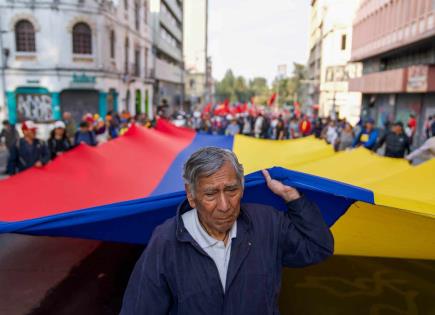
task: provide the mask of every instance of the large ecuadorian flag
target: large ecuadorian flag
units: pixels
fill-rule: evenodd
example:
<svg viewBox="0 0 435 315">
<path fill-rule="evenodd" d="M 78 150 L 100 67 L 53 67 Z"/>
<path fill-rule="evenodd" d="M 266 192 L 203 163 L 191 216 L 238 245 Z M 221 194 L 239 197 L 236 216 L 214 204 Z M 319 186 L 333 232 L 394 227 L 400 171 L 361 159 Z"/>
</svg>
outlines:
<svg viewBox="0 0 435 315">
<path fill-rule="evenodd" d="M 339 153 L 334 153 L 331 147 L 311 137 L 295 140 L 279 141 L 263 140 L 238 135 L 234 137 L 202 135 L 188 129 L 178 128 L 161 119 L 154 130 L 133 126 L 124 136 L 95 148 L 82 145 L 58 158 L 42 169 L 31 169 L 0 182 L 0 233 L 19 233 L 36 235 L 67 236 L 103 240 L 146 244 L 154 228 L 175 213 L 177 205 L 185 198 L 184 187 L 181 176 L 183 163 L 194 151 L 205 146 L 215 146 L 234 150 L 245 169 L 246 181 L 244 201 L 271 204 L 284 211 L 284 203 L 269 191 L 259 170 L 273 167 L 270 172 L 273 177 L 297 188 L 318 204 L 325 220 L 332 228 L 336 244 L 336 254 L 391 257 L 435 259 L 435 159 L 416 167 L 411 167 L 405 161 L 380 157 L 362 149 Z"/>
</svg>

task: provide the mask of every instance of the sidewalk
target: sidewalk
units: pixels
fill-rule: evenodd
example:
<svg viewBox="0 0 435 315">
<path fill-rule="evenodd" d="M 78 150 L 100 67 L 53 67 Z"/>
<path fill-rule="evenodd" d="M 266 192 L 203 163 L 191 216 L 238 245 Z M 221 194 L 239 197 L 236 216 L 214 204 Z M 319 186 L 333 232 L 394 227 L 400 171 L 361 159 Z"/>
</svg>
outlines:
<svg viewBox="0 0 435 315">
<path fill-rule="evenodd" d="M 100 243 L 99 241 L 94 241 L 66 238 L 38 237 L 13 234 L 2 234 L 0 240 L 0 314 L 17 315 L 21 315 L 30 313 L 32 309 L 38 306 L 51 289 L 66 278 L 72 268 L 77 265 L 94 251 Z"/>
</svg>

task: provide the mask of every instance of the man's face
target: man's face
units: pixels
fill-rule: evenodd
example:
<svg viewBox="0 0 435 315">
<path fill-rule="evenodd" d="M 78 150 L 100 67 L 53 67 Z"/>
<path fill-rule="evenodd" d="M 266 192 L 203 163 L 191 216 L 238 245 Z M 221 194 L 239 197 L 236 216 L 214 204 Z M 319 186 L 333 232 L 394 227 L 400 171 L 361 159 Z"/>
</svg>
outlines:
<svg viewBox="0 0 435 315">
<path fill-rule="evenodd" d="M 366 125 L 366 131 L 371 132 L 369 131 L 373 130 L 373 124 L 371 122 L 367 122 Z"/>
<path fill-rule="evenodd" d="M 201 177 L 198 181 L 196 187 L 195 196 L 191 195 L 190 187 L 186 186 L 188 200 L 191 207 L 196 208 L 201 222 L 209 232 L 225 233 L 230 229 L 240 213 L 240 203 L 243 193 L 243 188 L 237 177 L 236 172 L 230 162 L 225 162 L 221 168 L 214 174 L 208 177 Z"/>
<path fill-rule="evenodd" d="M 23 130 L 23 134 L 25 138 L 32 140 L 35 139 L 36 135 L 36 130 L 34 129 L 25 129 L 27 130 Z"/>
</svg>

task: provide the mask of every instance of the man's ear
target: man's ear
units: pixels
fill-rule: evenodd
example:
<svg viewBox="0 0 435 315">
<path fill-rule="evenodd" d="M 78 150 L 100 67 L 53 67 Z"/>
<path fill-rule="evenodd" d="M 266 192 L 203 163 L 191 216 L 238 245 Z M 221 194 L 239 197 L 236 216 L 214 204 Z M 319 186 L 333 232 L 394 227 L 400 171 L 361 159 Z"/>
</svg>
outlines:
<svg viewBox="0 0 435 315">
<path fill-rule="evenodd" d="M 185 189 L 187 197 L 189 204 L 192 208 L 196 208 L 196 203 L 195 203 L 193 195 L 191 189 L 190 185 L 186 184 L 185 185 Z"/>
</svg>

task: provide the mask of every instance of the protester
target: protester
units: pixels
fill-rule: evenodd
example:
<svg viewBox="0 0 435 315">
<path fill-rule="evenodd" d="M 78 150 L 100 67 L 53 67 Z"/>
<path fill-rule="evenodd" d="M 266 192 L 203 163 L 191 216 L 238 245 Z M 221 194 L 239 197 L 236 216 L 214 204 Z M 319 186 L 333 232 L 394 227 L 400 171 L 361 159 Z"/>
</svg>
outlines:
<svg viewBox="0 0 435 315">
<path fill-rule="evenodd" d="M 332 119 L 327 127 L 326 136 L 326 138 L 325 139 L 327 143 L 333 145 L 334 149 L 338 140 L 338 134 L 337 127 L 335 121 L 332 121 Z"/>
<path fill-rule="evenodd" d="M 83 120 L 80 124 L 80 128 L 79 129 L 76 133 L 74 139 L 74 145 L 76 146 L 83 143 L 91 146 L 95 146 L 97 145 L 96 138 L 94 131 L 90 129 L 89 124 L 88 122 L 84 121 Z"/>
<path fill-rule="evenodd" d="M 434 136 L 435 136 L 435 116 L 429 116 L 425 122 L 424 127 L 426 139 L 428 139 Z"/>
<path fill-rule="evenodd" d="M 302 120 L 299 124 L 299 130 L 302 136 L 305 137 L 311 134 L 311 123 L 308 118 L 307 116 L 304 116 Z"/>
<path fill-rule="evenodd" d="M 404 132 L 403 127 L 403 122 L 395 122 L 392 126 L 391 131 L 389 131 L 381 137 L 377 143 L 372 150 L 376 152 L 385 142 L 385 156 L 388 157 L 399 158 L 403 158 L 406 154 L 410 152 L 410 141 L 408 137 Z"/>
<path fill-rule="evenodd" d="M 63 115 L 63 122 L 65 123 L 65 127 L 66 135 L 71 143 L 73 143 L 75 134 L 76 134 L 77 128 L 76 123 L 73 118 L 70 112 L 64 112 Z"/>
<path fill-rule="evenodd" d="M 425 141 L 424 144 L 410 154 L 406 156 L 406 159 L 412 163 L 416 159 L 428 160 L 434 158 L 435 158 L 435 136 L 433 136 Z"/>
<path fill-rule="evenodd" d="M 352 127 L 349 123 L 346 123 L 344 127 L 340 133 L 338 143 L 338 151 L 342 151 L 351 148 L 354 140 L 354 133 Z"/>
<path fill-rule="evenodd" d="M 362 146 L 366 148 L 371 150 L 376 144 L 378 136 L 378 130 L 374 128 L 374 120 L 372 119 L 368 119 L 365 124 L 364 128 L 358 133 L 353 142 L 352 147 L 357 147 Z"/>
<path fill-rule="evenodd" d="M 237 119 L 230 117 L 231 121 L 231 122 L 227 127 L 225 131 L 225 135 L 228 135 L 233 136 L 240 133 L 240 128 L 238 124 Z"/>
<path fill-rule="evenodd" d="M 48 146 L 50 154 L 51 159 L 55 159 L 56 157 L 61 155 L 66 152 L 72 148 L 72 144 L 67 136 L 64 122 L 60 121 L 56 121 L 54 128 L 51 132 L 50 137 L 48 141 Z"/>
<path fill-rule="evenodd" d="M 18 143 L 12 150 L 12 174 L 14 174 L 18 171 L 22 171 L 27 169 L 33 166 L 39 168 L 48 162 L 50 158 L 47 146 L 43 141 L 36 138 L 36 133 L 37 129 L 36 124 L 32 121 L 28 120 L 23 122 L 21 127 L 24 137 L 19 139 Z"/>
<path fill-rule="evenodd" d="M 317 118 L 314 125 L 313 132 L 314 136 L 319 139 L 321 138 L 322 131 L 324 127 L 321 118 Z"/>
<path fill-rule="evenodd" d="M 242 166 L 233 152 L 221 148 L 207 147 L 196 152 L 185 162 L 183 175 L 188 199 L 181 203 L 175 216 L 156 228 L 147 246 L 132 272 L 123 300 L 121 315 L 140 314 L 177 314 L 202 315 L 212 310 L 212 314 L 248 314 L 253 315 L 278 314 L 278 299 L 283 267 L 301 267 L 319 263 L 333 254 L 334 239 L 316 204 L 293 188 L 271 178 L 267 171 L 263 172 L 267 186 L 287 205 L 287 212 L 281 212 L 272 207 L 258 204 L 242 204 L 244 175 Z"/>
<path fill-rule="evenodd" d="M 275 139 L 278 140 L 284 140 L 285 138 L 285 126 L 284 121 L 282 117 L 282 115 L 280 115 L 277 120 L 277 122 L 275 128 Z"/>
<path fill-rule="evenodd" d="M 107 142 L 109 138 L 109 135 L 108 130 L 106 124 L 103 119 L 99 118 L 97 118 L 96 123 L 94 130 L 95 130 L 96 140 L 97 144 L 99 144 Z"/>
<path fill-rule="evenodd" d="M 13 160 L 12 152 L 13 148 L 17 145 L 19 139 L 19 135 L 17 129 L 16 131 L 15 125 L 10 124 L 8 120 L 4 120 L 3 123 L 3 128 L 1 132 L 0 133 L 0 145 L 2 145 L 3 144 L 3 140 L 1 139 L 4 139 L 4 144 L 6 146 L 8 152 L 7 157 L 7 164 L 4 173 L 10 175 L 14 173 L 13 166 Z"/>
<path fill-rule="evenodd" d="M 300 138 L 301 134 L 300 136 L 299 128 L 299 124 L 296 117 L 292 117 L 289 124 L 289 139 L 295 139 Z"/>
<path fill-rule="evenodd" d="M 260 137 L 262 134 L 264 122 L 264 118 L 262 114 L 260 113 L 257 117 L 255 121 L 254 128 L 254 134 L 256 138 L 260 138 Z"/>
<path fill-rule="evenodd" d="M 414 114 L 410 114 L 409 119 L 407 125 L 407 131 L 408 129 L 407 136 L 409 137 L 409 141 L 411 145 L 413 142 L 416 131 L 417 126 L 417 122 Z"/>
</svg>

